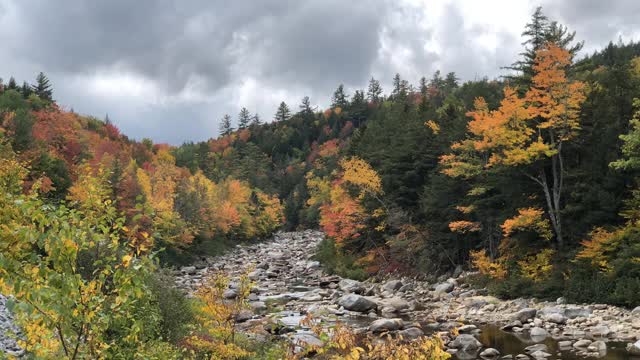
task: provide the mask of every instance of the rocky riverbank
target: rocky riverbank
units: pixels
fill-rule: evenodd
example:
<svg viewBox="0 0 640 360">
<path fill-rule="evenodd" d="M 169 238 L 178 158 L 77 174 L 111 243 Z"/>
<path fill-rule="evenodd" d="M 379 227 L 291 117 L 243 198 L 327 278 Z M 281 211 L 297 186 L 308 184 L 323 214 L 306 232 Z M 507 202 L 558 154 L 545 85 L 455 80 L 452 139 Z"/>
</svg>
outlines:
<svg viewBox="0 0 640 360">
<path fill-rule="evenodd" d="M 11 315 L 6 306 L 7 298 L 0 294 L 0 359 L 3 353 L 12 356 L 18 357 L 22 356 L 24 352 L 18 345 L 16 340 L 20 335 L 19 329 L 13 324 Z"/>
<path fill-rule="evenodd" d="M 401 334 L 405 339 L 418 337 L 425 333 L 437 333 L 441 335 L 449 352 L 460 358 L 562 358 L 562 354 L 569 353 L 574 357 L 604 356 L 610 344 L 622 342 L 628 344 L 629 354 L 640 353 L 640 307 L 633 311 L 601 304 L 578 305 L 565 303 L 562 299 L 552 303 L 526 299 L 504 301 L 488 295 L 485 289 L 472 289 L 462 280 L 470 274 L 459 271 L 432 284 L 408 278 L 388 279 L 379 283 L 373 280 L 361 282 L 324 274 L 318 261 L 311 260 L 317 245 L 324 235 L 316 231 L 277 233 L 272 241 L 249 246 L 240 246 L 223 256 L 204 260 L 191 266 L 181 268 L 176 274 L 177 285 L 190 292 L 197 288 L 211 272 L 222 271 L 233 278 L 251 270 L 249 275 L 256 285 L 250 297 L 252 311 L 242 314 L 239 320 L 248 327 L 257 323 L 269 324 L 271 332 L 295 341 L 321 343 L 299 323 L 307 313 L 329 324 L 340 320 L 360 332 L 378 333 L 387 332 Z M 531 344 L 520 353 L 514 354 L 503 353 L 476 340 L 485 324 L 493 324 Z M 552 338 L 555 344 L 553 351 L 546 343 Z M 229 296 L 233 296 L 233 286 L 229 290 Z"/>
</svg>

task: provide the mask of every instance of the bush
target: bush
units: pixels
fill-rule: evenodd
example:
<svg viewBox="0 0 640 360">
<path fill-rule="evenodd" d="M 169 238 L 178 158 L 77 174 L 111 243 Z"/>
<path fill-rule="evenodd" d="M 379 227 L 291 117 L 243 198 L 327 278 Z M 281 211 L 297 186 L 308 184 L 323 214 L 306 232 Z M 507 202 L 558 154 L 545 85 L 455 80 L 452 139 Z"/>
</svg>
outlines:
<svg viewBox="0 0 640 360">
<path fill-rule="evenodd" d="M 336 274 L 348 278 L 356 280 L 365 280 L 369 275 L 365 270 L 356 263 L 356 259 L 352 256 L 348 254 L 344 254 L 338 251 L 333 240 L 326 238 L 321 241 L 316 251 L 315 259 L 321 262 L 326 271 L 331 274 Z"/>
</svg>

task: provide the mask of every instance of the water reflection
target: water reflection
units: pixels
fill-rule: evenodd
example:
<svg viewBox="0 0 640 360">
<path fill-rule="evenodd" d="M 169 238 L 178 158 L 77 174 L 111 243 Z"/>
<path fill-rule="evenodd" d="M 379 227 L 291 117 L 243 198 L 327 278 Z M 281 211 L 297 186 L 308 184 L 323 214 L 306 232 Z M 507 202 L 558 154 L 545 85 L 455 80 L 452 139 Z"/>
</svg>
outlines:
<svg viewBox="0 0 640 360">
<path fill-rule="evenodd" d="M 500 352 L 501 356 L 510 355 L 514 357 L 519 354 L 526 354 L 525 348 L 535 344 L 542 344 L 546 345 L 551 356 L 546 359 L 562 359 L 571 360 L 584 359 L 568 348 L 560 348 L 557 341 L 550 337 L 544 338 L 533 338 L 523 333 L 520 334 L 507 332 L 500 330 L 498 326 L 492 325 L 480 326 L 482 331 L 477 339 L 486 347 L 495 348 Z M 629 359 L 640 360 L 640 357 L 632 357 L 625 349 L 626 343 L 608 342 L 606 351 L 600 353 L 598 359 L 607 360 L 625 360 Z M 479 351 L 471 353 L 459 353 L 454 358 L 465 360 L 474 359 L 478 358 Z"/>
</svg>

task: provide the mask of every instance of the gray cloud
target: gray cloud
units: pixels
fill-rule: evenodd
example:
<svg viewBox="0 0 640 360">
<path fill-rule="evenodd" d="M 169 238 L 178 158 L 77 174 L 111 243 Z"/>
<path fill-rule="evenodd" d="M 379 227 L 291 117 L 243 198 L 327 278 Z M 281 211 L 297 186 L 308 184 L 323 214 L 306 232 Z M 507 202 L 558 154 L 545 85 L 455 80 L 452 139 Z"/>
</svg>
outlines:
<svg viewBox="0 0 640 360">
<path fill-rule="evenodd" d="M 54 82 L 56 99 L 80 112 L 101 116 L 108 112 L 125 133 L 137 138 L 148 136 L 155 140 L 176 143 L 186 140 L 202 140 L 216 135 L 219 118 L 225 113 L 237 114 L 240 106 L 246 106 L 269 120 L 279 101 L 286 100 L 294 109 L 301 96 L 308 95 L 321 106 L 326 105 L 333 89 L 341 82 L 349 89 L 363 88 L 373 74 L 388 87 L 396 71 L 412 83 L 438 69 L 444 72 L 454 71 L 464 80 L 485 76 L 496 77 L 503 71 L 499 68 L 512 62 L 520 50 L 520 33 L 524 24 L 509 22 L 513 15 L 526 20 L 535 4 L 523 4 L 519 14 L 502 14 L 504 5 L 493 3 L 484 6 L 496 19 L 487 18 L 487 13 L 469 13 L 469 3 L 456 0 L 446 2 L 405 0 L 353 1 L 336 0 L 186 1 L 173 0 L 95 1 L 0 0 L 0 68 L 3 76 L 15 75 L 19 80 L 33 78 L 38 71 L 45 71 Z M 640 10 L 640 2 L 625 0 L 604 3 L 596 0 L 544 1 L 545 13 L 578 31 L 578 37 L 597 48 L 620 35 L 632 36 Z"/>
</svg>

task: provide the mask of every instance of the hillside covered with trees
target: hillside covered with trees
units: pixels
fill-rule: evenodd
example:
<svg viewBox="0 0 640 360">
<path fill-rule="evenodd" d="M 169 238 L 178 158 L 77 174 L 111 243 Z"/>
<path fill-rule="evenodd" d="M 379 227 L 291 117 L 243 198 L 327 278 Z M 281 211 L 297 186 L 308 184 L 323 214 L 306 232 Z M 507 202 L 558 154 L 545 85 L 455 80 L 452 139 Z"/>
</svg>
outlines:
<svg viewBox="0 0 640 360">
<path fill-rule="evenodd" d="M 433 74 L 413 84 L 396 73 L 392 88 L 386 90 L 372 77 L 367 88 L 350 92 L 339 84 L 327 109 L 318 109 L 307 96 L 297 105 L 282 102 L 270 120 L 244 109 L 223 117 L 219 134 L 207 141 L 176 146 L 129 139 L 110 121 L 65 110 L 56 103 L 53 84 L 40 72 L 34 84 L 0 81 L 0 293 L 10 295 L 25 338 L 20 345 L 43 359 L 58 353 L 70 358 L 112 358 L 137 351 L 150 358 L 230 356 L 249 356 L 233 342 L 215 340 L 233 330 L 216 328 L 224 306 L 206 301 L 221 294 L 203 294 L 198 312 L 186 311 L 188 301 L 169 285 L 161 268 L 187 264 L 205 256 L 221 254 L 229 245 L 266 239 L 277 230 L 321 229 L 327 236 L 315 254 L 327 271 L 360 280 L 393 272 L 432 279 L 461 267 L 480 271 L 473 281 L 501 297 L 563 298 L 577 302 L 600 302 L 629 307 L 640 305 L 640 67 L 640 43 L 612 43 L 598 52 L 579 58 L 580 36 L 548 18 L 538 9 L 525 29 L 521 59 L 505 69 L 505 78 L 461 81 L 454 72 Z M 225 289 L 224 279 L 211 288 Z"/>
</svg>

